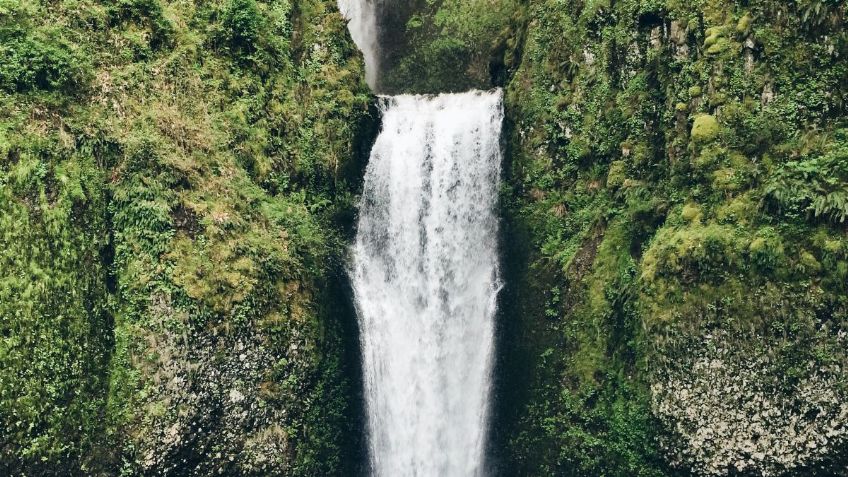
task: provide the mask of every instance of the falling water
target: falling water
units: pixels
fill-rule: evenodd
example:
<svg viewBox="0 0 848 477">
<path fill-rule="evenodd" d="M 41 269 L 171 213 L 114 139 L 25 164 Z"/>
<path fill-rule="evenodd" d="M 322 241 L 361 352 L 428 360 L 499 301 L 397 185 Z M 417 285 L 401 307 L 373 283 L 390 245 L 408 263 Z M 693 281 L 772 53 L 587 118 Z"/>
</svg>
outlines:
<svg viewBox="0 0 848 477">
<path fill-rule="evenodd" d="M 379 66 L 378 46 L 377 13 L 378 0 L 338 0 L 339 10 L 348 21 L 348 28 L 354 42 L 363 54 L 365 61 L 366 80 L 371 89 L 376 91 L 376 83 Z"/>
<path fill-rule="evenodd" d="M 502 118 L 502 93 L 498 91 L 429 96 L 406 95 L 380 98 L 383 126 L 373 148 L 367 169 L 355 245 L 352 278 L 359 312 L 368 421 L 369 451 L 373 475 L 385 477 L 462 477 L 482 475 L 492 364 L 495 303 L 498 289 L 496 199 L 501 158 L 499 140 Z"/>
</svg>

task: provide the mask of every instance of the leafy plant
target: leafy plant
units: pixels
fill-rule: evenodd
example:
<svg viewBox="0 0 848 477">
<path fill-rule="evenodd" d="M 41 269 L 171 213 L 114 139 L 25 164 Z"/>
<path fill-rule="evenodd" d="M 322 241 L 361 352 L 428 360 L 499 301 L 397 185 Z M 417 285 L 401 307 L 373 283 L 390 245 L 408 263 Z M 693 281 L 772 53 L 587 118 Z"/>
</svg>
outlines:
<svg viewBox="0 0 848 477">
<path fill-rule="evenodd" d="M 68 94 L 75 94 L 86 87 L 92 76 L 91 66 L 78 47 L 62 39 L 56 34 L 18 34 L 4 35 L 0 32 L 0 88 L 10 91 L 22 92 L 36 90 L 61 91 Z"/>
<path fill-rule="evenodd" d="M 260 39 L 260 35 L 265 24 L 264 18 L 260 12 L 255 0 L 231 0 L 222 15 L 222 22 L 227 31 L 229 40 L 234 48 L 250 52 L 256 50 Z"/>
<path fill-rule="evenodd" d="M 794 160 L 781 165 L 765 189 L 766 199 L 778 210 L 791 215 L 805 215 L 811 218 L 820 218 L 843 224 L 848 218 L 848 130 L 841 130 L 835 134 L 835 142 L 826 153 L 803 160 Z"/>
</svg>

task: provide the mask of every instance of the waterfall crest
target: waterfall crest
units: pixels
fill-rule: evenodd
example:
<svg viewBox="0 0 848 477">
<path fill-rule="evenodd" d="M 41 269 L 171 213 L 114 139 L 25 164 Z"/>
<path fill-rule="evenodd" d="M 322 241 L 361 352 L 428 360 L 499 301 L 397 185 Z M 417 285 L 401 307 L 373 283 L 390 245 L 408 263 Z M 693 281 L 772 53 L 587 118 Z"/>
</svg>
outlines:
<svg viewBox="0 0 848 477">
<path fill-rule="evenodd" d="M 375 476 L 467 477 L 482 474 L 491 382 L 495 306 L 498 289 L 496 205 L 501 158 L 499 139 L 503 113 L 501 90 L 429 96 L 406 95 L 380 98 L 383 126 L 372 150 L 366 174 L 353 257 L 352 278 L 360 323 L 371 467 Z"/>
</svg>

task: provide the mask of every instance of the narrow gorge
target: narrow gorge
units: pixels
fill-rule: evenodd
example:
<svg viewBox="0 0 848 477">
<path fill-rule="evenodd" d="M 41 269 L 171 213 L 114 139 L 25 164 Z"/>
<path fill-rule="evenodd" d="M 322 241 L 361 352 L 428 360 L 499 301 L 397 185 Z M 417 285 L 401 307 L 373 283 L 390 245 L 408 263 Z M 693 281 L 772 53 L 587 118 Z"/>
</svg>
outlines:
<svg viewBox="0 0 848 477">
<path fill-rule="evenodd" d="M 490 408 L 496 300 L 499 287 L 496 207 L 501 161 L 502 92 L 473 92 L 448 94 L 380 96 L 379 103 L 382 126 L 371 152 L 365 175 L 351 273 L 360 326 L 367 421 L 370 474 L 378 476 L 437 476 L 453 477 L 486 475 L 484 458 Z M 374 3 L 366 0 L 339 3 L 343 14 L 349 14 L 352 37 L 364 53 L 369 84 L 374 88 L 379 84 L 377 13 Z"/>
<path fill-rule="evenodd" d="M 0 0 L 0 475 L 14 477 L 340 476 L 421 477 L 848 477 L 848 1 L 823 0 Z"/>
</svg>

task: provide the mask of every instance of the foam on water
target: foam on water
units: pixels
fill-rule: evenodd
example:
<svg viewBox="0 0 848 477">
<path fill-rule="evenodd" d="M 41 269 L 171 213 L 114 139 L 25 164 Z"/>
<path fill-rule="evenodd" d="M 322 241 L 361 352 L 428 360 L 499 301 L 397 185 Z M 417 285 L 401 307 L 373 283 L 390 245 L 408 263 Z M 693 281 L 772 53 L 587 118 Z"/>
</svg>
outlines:
<svg viewBox="0 0 848 477">
<path fill-rule="evenodd" d="M 424 96 L 406 95 L 380 98 L 383 128 L 375 143 L 366 172 L 351 273 L 359 315 L 368 420 L 368 438 L 372 473 L 378 476 L 462 477 L 482 475 L 492 372 L 495 303 L 498 287 L 496 203 L 501 160 L 499 141 L 503 113 L 501 91 Z"/>
</svg>

